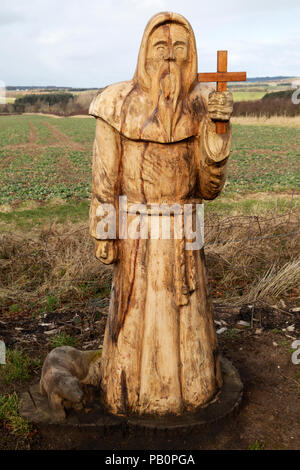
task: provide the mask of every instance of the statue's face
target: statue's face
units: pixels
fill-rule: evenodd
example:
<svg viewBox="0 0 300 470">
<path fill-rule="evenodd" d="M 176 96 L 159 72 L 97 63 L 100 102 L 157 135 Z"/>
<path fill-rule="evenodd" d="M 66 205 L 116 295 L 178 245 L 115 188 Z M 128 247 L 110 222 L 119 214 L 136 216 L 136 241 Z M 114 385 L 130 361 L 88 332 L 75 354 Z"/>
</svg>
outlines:
<svg viewBox="0 0 300 470">
<path fill-rule="evenodd" d="M 147 64 L 150 69 L 155 69 L 162 63 L 166 61 L 172 62 L 176 62 L 179 67 L 183 67 L 188 60 L 189 52 L 189 37 L 188 33 L 184 27 L 177 24 L 171 23 L 158 27 L 152 34 L 150 38 L 147 54 Z"/>
</svg>

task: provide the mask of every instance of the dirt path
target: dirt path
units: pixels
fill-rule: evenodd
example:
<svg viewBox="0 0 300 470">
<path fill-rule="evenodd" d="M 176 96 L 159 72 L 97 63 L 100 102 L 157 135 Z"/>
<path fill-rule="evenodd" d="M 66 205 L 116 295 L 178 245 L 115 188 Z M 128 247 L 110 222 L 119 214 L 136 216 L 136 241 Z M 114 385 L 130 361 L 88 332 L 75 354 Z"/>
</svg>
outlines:
<svg viewBox="0 0 300 470">
<path fill-rule="evenodd" d="M 58 144 L 69 147 L 75 150 L 83 150 L 84 146 L 79 143 L 73 141 L 65 134 L 58 129 L 53 125 L 48 122 L 43 122 L 44 125 L 50 129 L 53 134 L 54 138 L 55 136 L 55 141 L 60 143 Z"/>
<path fill-rule="evenodd" d="M 19 153 L 15 154 L 14 150 L 18 150 L 25 153 L 29 151 L 33 158 L 39 155 L 40 152 L 49 147 L 56 147 L 65 148 L 67 151 L 62 151 L 58 162 L 59 172 L 59 181 L 70 181 L 70 177 L 74 174 L 74 165 L 68 157 L 68 150 L 79 150 L 81 151 L 87 149 L 84 145 L 75 142 L 53 125 L 47 122 L 42 123 L 51 131 L 51 135 L 48 141 L 42 144 L 38 143 L 38 130 L 32 121 L 29 122 L 29 129 L 28 142 L 20 144 L 3 146 L 3 149 L 10 151 L 10 155 L 4 159 L 1 160 L 0 167 L 1 171 L 6 168 L 18 157 Z"/>
<path fill-rule="evenodd" d="M 30 121 L 30 128 L 28 142 L 31 145 L 35 144 L 37 140 L 38 137 L 37 130 L 34 124 Z"/>
<path fill-rule="evenodd" d="M 15 155 L 13 151 L 14 150 L 19 149 L 24 151 L 29 148 L 30 148 L 32 152 L 34 146 L 37 139 L 37 130 L 33 123 L 30 121 L 29 125 L 29 129 L 28 142 L 26 143 L 10 145 L 6 145 L 2 146 L 2 149 L 6 150 L 10 150 L 13 152 L 8 157 L 1 160 L 0 167 L 1 170 L 7 168 L 17 157 L 16 153 Z"/>
</svg>

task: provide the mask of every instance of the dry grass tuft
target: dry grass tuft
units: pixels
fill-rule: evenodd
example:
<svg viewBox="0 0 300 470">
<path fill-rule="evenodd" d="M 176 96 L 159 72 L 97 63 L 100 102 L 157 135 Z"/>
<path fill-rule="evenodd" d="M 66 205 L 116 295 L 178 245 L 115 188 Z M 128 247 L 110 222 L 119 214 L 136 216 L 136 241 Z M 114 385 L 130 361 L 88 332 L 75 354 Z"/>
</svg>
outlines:
<svg viewBox="0 0 300 470">
<path fill-rule="evenodd" d="M 290 261 L 283 266 L 279 268 L 275 264 L 260 278 L 258 282 L 251 287 L 248 293 L 243 300 L 248 303 L 252 303 L 269 298 L 278 298 L 288 292 L 292 289 L 300 285 L 300 257 L 294 261 Z"/>
<path fill-rule="evenodd" d="M 238 117 L 232 117 L 230 121 L 234 124 L 255 125 L 266 125 L 284 127 L 293 127 L 300 128 L 300 116 L 291 117 L 285 116 L 273 116 L 269 117 L 265 116 L 240 116 Z"/>
<path fill-rule="evenodd" d="M 260 216 L 255 217 L 243 216 L 234 216 L 221 219 L 214 215 L 209 217 L 206 223 L 205 251 L 207 260 L 208 274 L 213 298 L 221 302 L 225 300 L 236 305 L 262 300 L 270 302 L 274 301 L 281 296 L 296 299 L 299 294 L 299 243 L 300 237 L 299 210 L 276 216 Z"/>
<path fill-rule="evenodd" d="M 207 213 L 205 227 L 205 248 L 209 281 L 212 297 L 217 301 L 238 305 L 262 300 L 272 302 L 279 297 L 295 300 L 299 294 L 299 231 L 299 211 L 294 210 L 287 213 L 278 215 L 220 217 L 218 214 Z M 96 295 L 108 296 L 112 270 L 99 262 L 94 256 L 94 246 L 86 225 L 53 225 L 30 234 L 5 233 L 0 236 L 0 300 L 3 312 L 33 311 L 37 309 L 43 311 L 67 305 L 84 307 L 87 300 Z"/>
<path fill-rule="evenodd" d="M 66 226 L 59 226 L 53 225 L 34 234 L 28 235 L 5 233 L 0 236 L 0 302 L 7 307 L 12 304 L 43 304 L 49 296 L 54 295 L 58 298 L 60 302 L 82 300 L 86 294 L 87 287 L 104 285 L 108 282 L 111 275 L 111 270 L 105 267 L 95 258 L 93 242 L 88 232 L 87 226 L 70 225 Z"/>
</svg>

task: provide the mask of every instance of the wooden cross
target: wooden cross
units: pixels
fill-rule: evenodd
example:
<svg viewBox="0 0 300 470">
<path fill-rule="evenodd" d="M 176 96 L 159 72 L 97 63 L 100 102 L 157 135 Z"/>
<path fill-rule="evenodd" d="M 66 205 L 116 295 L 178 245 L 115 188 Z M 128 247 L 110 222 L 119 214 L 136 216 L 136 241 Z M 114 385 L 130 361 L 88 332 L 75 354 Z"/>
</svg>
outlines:
<svg viewBox="0 0 300 470">
<path fill-rule="evenodd" d="M 217 51 L 217 73 L 198 73 L 198 82 L 217 82 L 217 92 L 227 91 L 227 82 L 238 81 L 246 81 L 246 72 L 227 72 L 227 51 Z M 218 134 L 226 134 L 226 122 L 222 121 L 216 121 L 216 130 Z"/>
</svg>

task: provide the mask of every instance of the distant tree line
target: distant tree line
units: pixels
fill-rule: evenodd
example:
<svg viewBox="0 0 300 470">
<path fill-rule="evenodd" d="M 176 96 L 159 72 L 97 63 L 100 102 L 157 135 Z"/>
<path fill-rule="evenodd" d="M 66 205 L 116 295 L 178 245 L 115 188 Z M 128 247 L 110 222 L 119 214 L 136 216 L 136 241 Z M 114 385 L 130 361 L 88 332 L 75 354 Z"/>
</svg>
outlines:
<svg viewBox="0 0 300 470">
<path fill-rule="evenodd" d="M 21 97 L 16 99 L 14 103 L 9 103 L 4 105 L 0 105 L 0 113 L 4 114 L 29 113 L 37 113 L 54 114 L 62 116 L 70 116 L 78 114 L 88 114 L 89 106 L 94 96 L 99 93 L 100 90 L 95 90 L 74 95 L 71 93 L 66 93 L 62 92 L 26 94 Z"/>
<path fill-rule="evenodd" d="M 33 109 L 42 112 L 46 109 L 48 110 L 58 104 L 59 109 L 65 110 L 69 102 L 74 101 L 74 96 L 70 93 L 47 93 L 45 94 L 28 94 L 16 99 L 14 103 L 15 110 L 18 112 L 25 112 L 30 109 L 35 108 Z"/>
<path fill-rule="evenodd" d="M 54 114 L 62 116 L 70 116 L 78 114 L 88 114 L 89 106 L 94 96 L 98 94 L 102 89 L 96 90 L 86 91 L 75 94 L 64 92 L 60 92 L 28 94 L 16 99 L 14 103 L 10 103 L 5 105 L 0 105 L 0 113 L 5 114 L 25 113 L 23 112 Z M 300 115 L 300 105 L 292 103 L 292 95 L 295 90 L 285 90 L 282 91 L 267 93 L 262 99 L 253 101 L 243 101 L 234 103 L 234 116 L 262 116 L 269 117 L 277 115 L 280 116 L 296 116 Z"/>
<path fill-rule="evenodd" d="M 253 116 L 257 117 L 262 116 L 268 117 L 275 116 L 283 116 L 294 117 L 300 115 L 300 104 L 294 104 L 292 101 L 292 95 L 295 90 L 286 90 L 284 91 L 272 92 L 265 95 L 259 100 L 235 102 L 233 116 Z"/>
<path fill-rule="evenodd" d="M 30 90 L 43 90 L 45 93 L 51 91 L 71 91 L 69 92 L 76 91 L 85 91 L 96 90 L 96 88 L 84 88 L 80 87 L 80 88 L 57 86 L 53 85 L 43 86 L 34 85 L 36 86 L 30 85 L 32 86 L 6 86 L 6 89 L 9 91 Z"/>
</svg>

